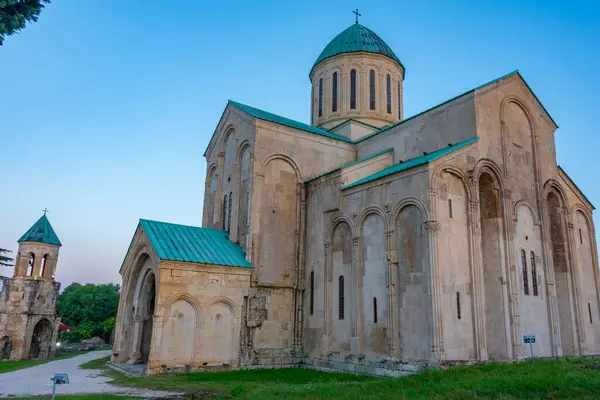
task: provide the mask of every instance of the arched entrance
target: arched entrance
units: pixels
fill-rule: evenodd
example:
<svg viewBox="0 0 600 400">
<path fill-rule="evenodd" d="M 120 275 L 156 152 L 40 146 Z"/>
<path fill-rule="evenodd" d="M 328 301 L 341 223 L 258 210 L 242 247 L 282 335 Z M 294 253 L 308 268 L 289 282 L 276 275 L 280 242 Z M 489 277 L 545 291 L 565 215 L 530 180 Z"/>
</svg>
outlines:
<svg viewBox="0 0 600 400">
<path fill-rule="evenodd" d="M 153 317 L 155 310 L 156 287 L 155 276 L 151 269 L 147 269 L 142 275 L 141 279 L 138 281 L 136 294 L 134 299 L 132 312 L 133 316 L 133 330 L 132 345 L 129 358 L 127 362 L 130 364 L 147 364 L 150 355 L 152 338 L 153 322 Z"/>
<path fill-rule="evenodd" d="M 29 353 L 29 359 L 46 359 L 48 356 L 51 343 L 52 335 L 52 324 L 46 318 L 42 319 L 36 324 L 32 335 Z"/>
<path fill-rule="evenodd" d="M 10 359 L 11 354 L 12 350 L 12 342 L 10 338 L 11 337 L 5 336 L 0 339 L 0 359 L 5 360 Z"/>
<path fill-rule="evenodd" d="M 145 364 L 148 362 L 151 346 L 153 323 L 153 318 L 155 306 L 155 276 L 151 273 L 144 282 L 144 285 L 140 294 L 140 310 L 139 308 L 142 323 L 141 344 L 141 363 Z"/>
</svg>

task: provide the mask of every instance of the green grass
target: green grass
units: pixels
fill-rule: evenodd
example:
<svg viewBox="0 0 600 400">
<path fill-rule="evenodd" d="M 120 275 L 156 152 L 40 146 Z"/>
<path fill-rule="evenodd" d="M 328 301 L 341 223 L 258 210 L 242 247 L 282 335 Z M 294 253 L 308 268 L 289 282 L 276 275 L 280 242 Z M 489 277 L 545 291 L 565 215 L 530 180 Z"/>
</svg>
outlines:
<svg viewBox="0 0 600 400">
<path fill-rule="evenodd" d="M 117 385 L 180 392 L 198 391 L 220 393 L 224 398 L 249 399 L 345 399 L 405 399 L 468 400 L 499 399 L 503 400 L 526 399 L 600 399 L 600 370 L 584 369 L 579 366 L 599 361 L 590 359 L 561 359 L 557 360 L 538 360 L 515 363 L 494 363 L 471 366 L 452 367 L 446 370 L 426 370 L 416 375 L 400 378 L 373 378 L 337 373 L 328 373 L 301 369 L 262 370 L 192 373 L 173 375 L 158 375 L 150 377 L 130 377 L 111 370 L 106 370 L 105 374 L 114 380 L 110 382 Z"/>
<path fill-rule="evenodd" d="M 92 360 L 79 365 L 79 368 L 84 369 L 100 370 L 104 370 L 106 367 L 106 363 L 110 360 L 110 356 L 106 356 L 108 357 L 104 357 Z"/>
<path fill-rule="evenodd" d="M 109 394 L 98 394 L 76 395 L 63 395 L 61 394 L 56 396 L 57 399 L 64 400 L 119 400 L 134 399 L 138 399 L 137 397 Z M 51 398 L 51 396 L 38 396 L 36 397 L 11 397 L 10 400 L 34 400 L 38 399 Z"/>
<path fill-rule="evenodd" d="M 0 374 L 34 366 L 47 363 L 52 361 L 71 358 L 79 355 L 87 353 L 87 351 L 72 351 L 74 352 L 57 353 L 54 358 L 45 360 L 22 360 L 16 361 L 12 360 L 6 361 L 0 361 Z"/>
</svg>

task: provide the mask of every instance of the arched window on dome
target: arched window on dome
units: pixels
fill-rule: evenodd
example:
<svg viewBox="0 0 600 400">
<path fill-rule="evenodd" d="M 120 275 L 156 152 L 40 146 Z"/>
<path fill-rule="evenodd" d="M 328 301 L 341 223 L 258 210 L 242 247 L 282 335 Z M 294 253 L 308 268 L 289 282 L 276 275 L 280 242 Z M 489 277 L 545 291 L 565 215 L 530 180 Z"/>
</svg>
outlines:
<svg viewBox="0 0 600 400">
<path fill-rule="evenodd" d="M 350 74 L 350 108 L 352 109 L 356 109 L 356 71 L 357 70 L 353 69 Z"/>
<path fill-rule="evenodd" d="M 319 89 L 318 108 L 318 116 L 321 117 L 322 117 L 322 109 L 323 91 L 323 81 L 321 78 L 319 81 Z"/>
<path fill-rule="evenodd" d="M 338 81 L 337 83 L 338 77 L 338 73 L 334 71 L 332 78 L 332 112 L 336 112 L 337 110 L 337 93 Z"/>
<path fill-rule="evenodd" d="M 386 95 L 387 109 L 387 113 L 391 115 L 392 110 L 391 99 L 391 78 L 389 74 L 387 74 L 386 79 Z"/>
<path fill-rule="evenodd" d="M 376 106 L 375 93 L 375 72 L 374 70 L 370 70 L 369 75 L 369 83 L 370 103 L 369 101 L 370 106 L 368 107 L 372 110 L 375 110 Z"/>
<path fill-rule="evenodd" d="M 398 115 L 398 119 L 401 119 L 401 83 L 399 79 L 397 89 L 397 97 Z"/>
</svg>

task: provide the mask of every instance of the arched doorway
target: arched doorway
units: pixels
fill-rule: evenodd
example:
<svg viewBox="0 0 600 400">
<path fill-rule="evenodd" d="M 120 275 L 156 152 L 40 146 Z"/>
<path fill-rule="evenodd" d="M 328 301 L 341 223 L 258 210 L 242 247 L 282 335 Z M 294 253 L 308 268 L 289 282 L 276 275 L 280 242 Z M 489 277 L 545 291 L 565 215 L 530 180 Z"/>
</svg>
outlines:
<svg viewBox="0 0 600 400">
<path fill-rule="evenodd" d="M 5 336 L 0 339 L 0 359 L 5 360 L 10 359 L 11 354 L 12 350 L 12 342 L 10 338 L 11 337 Z"/>
<path fill-rule="evenodd" d="M 32 335 L 29 353 L 29 359 L 46 359 L 48 355 L 52 337 L 52 324 L 46 318 L 42 319 L 36 324 Z"/>
<path fill-rule="evenodd" d="M 144 281 L 140 292 L 139 315 L 141 318 L 142 324 L 141 341 L 141 363 L 146 364 L 149 358 L 151 346 L 153 323 L 153 318 L 155 306 L 155 295 L 156 291 L 155 286 L 155 276 L 153 273 L 149 273 Z"/>
</svg>

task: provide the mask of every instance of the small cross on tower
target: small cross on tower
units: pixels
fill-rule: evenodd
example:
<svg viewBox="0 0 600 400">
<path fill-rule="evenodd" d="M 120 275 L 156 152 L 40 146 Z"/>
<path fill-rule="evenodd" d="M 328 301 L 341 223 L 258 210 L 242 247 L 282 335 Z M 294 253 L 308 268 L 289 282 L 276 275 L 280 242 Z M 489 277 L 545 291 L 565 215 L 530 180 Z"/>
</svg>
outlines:
<svg viewBox="0 0 600 400">
<path fill-rule="evenodd" d="M 45 207 L 42 211 L 45 216 L 47 212 L 48 212 L 50 211 L 46 208 Z"/>
<path fill-rule="evenodd" d="M 357 11 L 359 11 L 358 8 L 354 11 L 353 12 L 356 16 L 355 24 L 356 22 L 358 25 L 358 20 L 359 16 L 363 16 Z"/>
</svg>

